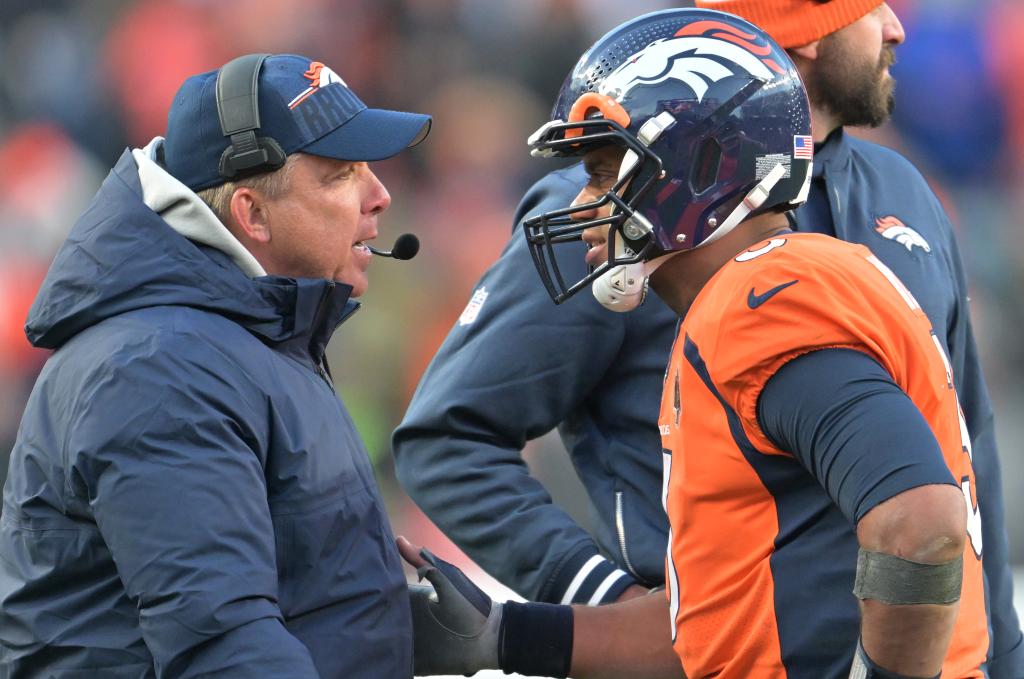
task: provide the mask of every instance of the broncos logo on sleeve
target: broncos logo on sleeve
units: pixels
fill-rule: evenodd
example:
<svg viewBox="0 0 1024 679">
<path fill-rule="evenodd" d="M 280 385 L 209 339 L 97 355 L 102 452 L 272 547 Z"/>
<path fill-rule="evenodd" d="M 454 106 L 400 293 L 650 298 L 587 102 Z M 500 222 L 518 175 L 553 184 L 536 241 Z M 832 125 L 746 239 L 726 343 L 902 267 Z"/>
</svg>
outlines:
<svg viewBox="0 0 1024 679">
<path fill-rule="evenodd" d="M 902 244 L 909 252 L 913 252 L 913 247 L 919 247 L 926 253 L 931 253 L 931 247 L 925 239 L 915 230 L 905 225 L 901 220 L 894 216 L 876 218 L 876 232 L 885 238 Z"/>
</svg>

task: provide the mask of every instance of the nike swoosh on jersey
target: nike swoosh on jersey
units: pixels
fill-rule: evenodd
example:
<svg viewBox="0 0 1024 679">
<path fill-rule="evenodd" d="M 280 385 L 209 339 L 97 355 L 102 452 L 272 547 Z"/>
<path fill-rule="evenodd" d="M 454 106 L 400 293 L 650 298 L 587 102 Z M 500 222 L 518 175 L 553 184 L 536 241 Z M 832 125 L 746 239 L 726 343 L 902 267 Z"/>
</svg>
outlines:
<svg viewBox="0 0 1024 679">
<path fill-rule="evenodd" d="M 767 301 L 772 297 L 786 288 L 799 282 L 797 279 L 789 282 L 778 285 L 759 295 L 755 293 L 754 288 L 751 288 L 748 294 L 747 302 L 750 309 L 756 309 Z"/>
</svg>

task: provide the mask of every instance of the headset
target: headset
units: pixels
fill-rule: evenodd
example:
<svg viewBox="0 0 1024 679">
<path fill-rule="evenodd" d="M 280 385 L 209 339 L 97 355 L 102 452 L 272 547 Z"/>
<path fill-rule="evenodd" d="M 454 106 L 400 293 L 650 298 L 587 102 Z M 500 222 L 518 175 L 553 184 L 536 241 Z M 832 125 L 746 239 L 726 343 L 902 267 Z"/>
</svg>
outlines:
<svg viewBox="0 0 1024 679">
<path fill-rule="evenodd" d="M 221 129 L 224 136 L 230 138 L 230 144 L 222 154 L 219 163 L 219 174 L 227 181 L 279 169 L 285 164 L 287 155 L 281 146 L 274 138 L 266 136 L 257 137 L 256 133 L 260 127 L 258 96 L 258 78 L 264 60 L 271 55 L 260 53 L 245 55 L 232 60 L 219 69 L 216 84 L 216 102 Z"/>
</svg>

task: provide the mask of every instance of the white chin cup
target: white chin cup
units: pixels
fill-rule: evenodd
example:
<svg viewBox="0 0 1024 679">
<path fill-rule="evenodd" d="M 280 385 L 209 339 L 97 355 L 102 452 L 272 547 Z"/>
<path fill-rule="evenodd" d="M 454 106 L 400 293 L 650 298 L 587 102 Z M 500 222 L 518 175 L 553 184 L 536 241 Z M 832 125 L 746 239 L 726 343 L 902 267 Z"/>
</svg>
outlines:
<svg viewBox="0 0 1024 679">
<path fill-rule="evenodd" d="M 591 287 L 595 299 L 607 309 L 618 312 L 626 312 L 634 310 L 642 304 L 648 292 L 650 276 L 663 264 L 679 252 L 668 253 L 652 260 L 613 267 L 596 279 Z"/>
<path fill-rule="evenodd" d="M 596 300 L 607 309 L 618 312 L 627 312 L 636 309 L 645 299 L 648 287 L 648 276 L 645 263 L 639 262 L 634 264 L 622 265 L 613 267 L 596 279 L 591 286 L 592 292 Z"/>
</svg>

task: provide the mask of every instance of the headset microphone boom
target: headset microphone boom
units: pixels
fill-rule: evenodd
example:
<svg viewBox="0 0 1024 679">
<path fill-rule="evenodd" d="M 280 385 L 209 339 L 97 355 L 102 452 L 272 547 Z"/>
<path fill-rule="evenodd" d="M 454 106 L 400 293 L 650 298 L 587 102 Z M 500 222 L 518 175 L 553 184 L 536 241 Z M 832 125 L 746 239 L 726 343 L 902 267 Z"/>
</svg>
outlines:
<svg viewBox="0 0 1024 679">
<path fill-rule="evenodd" d="M 414 235 L 410 233 L 399 235 L 390 251 L 381 250 L 369 245 L 366 246 L 372 254 L 384 257 L 391 257 L 397 260 L 410 260 L 418 253 L 420 245 L 418 238 Z"/>
</svg>

